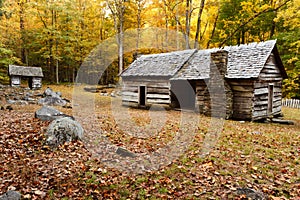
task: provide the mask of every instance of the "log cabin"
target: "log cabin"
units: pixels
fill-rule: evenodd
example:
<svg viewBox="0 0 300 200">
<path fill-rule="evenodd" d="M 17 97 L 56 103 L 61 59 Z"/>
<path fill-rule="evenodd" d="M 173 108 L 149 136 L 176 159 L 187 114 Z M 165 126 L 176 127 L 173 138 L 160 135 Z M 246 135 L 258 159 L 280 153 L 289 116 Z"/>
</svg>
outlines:
<svg viewBox="0 0 300 200">
<path fill-rule="evenodd" d="M 21 84 L 21 79 L 23 78 L 27 78 L 28 80 L 28 85 L 30 89 L 40 89 L 42 86 L 42 81 L 43 75 L 42 68 L 38 67 L 16 66 L 18 65 L 9 65 L 8 72 L 8 74 L 10 78 L 10 85 L 14 87 L 19 87 Z"/>
<path fill-rule="evenodd" d="M 228 119 L 231 118 L 241 120 L 258 120 L 281 115 L 282 82 L 287 76 L 276 46 L 276 40 L 270 40 L 264 42 L 245 44 L 237 46 L 227 46 L 223 48 L 218 48 L 203 50 L 185 50 L 166 53 L 147 55 L 143 55 L 136 60 L 121 74 L 122 80 L 122 100 L 124 105 L 143 107 L 148 107 L 154 104 L 166 105 L 166 106 L 177 109 L 186 109 L 195 110 L 201 113 L 209 115 Z"/>
</svg>

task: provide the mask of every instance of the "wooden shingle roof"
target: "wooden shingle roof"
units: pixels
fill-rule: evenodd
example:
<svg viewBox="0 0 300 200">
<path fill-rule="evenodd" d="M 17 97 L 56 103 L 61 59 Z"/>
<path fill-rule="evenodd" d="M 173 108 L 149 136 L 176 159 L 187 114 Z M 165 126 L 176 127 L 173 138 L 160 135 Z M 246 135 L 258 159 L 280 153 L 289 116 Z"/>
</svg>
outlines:
<svg viewBox="0 0 300 200">
<path fill-rule="evenodd" d="M 121 76 L 123 77 L 138 76 L 165 76 L 170 77 L 174 75 L 187 61 L 196 50 L 195 49 L 193 50 L 186 50 L 167 53 L 144 55 L 143 55 L 133 62 L 130 66 L 130 67 L 125 70 L 124 71 Z"/>
<path fill-rule="evenodd" d="M 276 40 L 269 40 L 269 41 L 257 43 L 253 43 L 236 46 L 230 46 L 224 47 L 224 50 L 228 51 L 228 61 L 226 78 L 257 78 L 266 63 L 268 58 L 271 54 L 276 44 Z M 281 61 L 277 64 L 282 65 Z M 278 67 L 284 67 L 280 66 Z"/>
<path fill-rule="evenodd" d="M 186 50 L 167 53 L 147 55 L 142 56 L 130 65 L 121 75 L 122 77 L 147 76 L 169 76 L 173 79 L 204 79 L 209 78 L 210 66 L 211 59 L 210 58 L 210 53 L 220 50 L 224 50 L 228 51 L 228 60 L 226 78 L 257 78 L 267 61 L 267 60 L 273 51 L 279 68 L 284 79 L 287 77 L 285 70 L 276 47 L 276 39 L 263 42 L 246 44 L 237 46 L 227 46 L 221 49 L 195 50 Z"/>
<path fill-rule="evenodd" d="M 210 54 L 213 50 L 199 50 L 191 56 L 187 63 L 183 66 L 171 80 L 183 80 L 204 79 L 208 79 L 209 77 L 210 71 L 210 67 L 211 59 Z"/>
<path fill-rule="evenodd" d="M 10 76 L 12 75 L 17 76 L 34 77 L 43 77 L 43 75 L 42 68 L 38 67 L 29 67 L 25 66 L 9 65 L 8 74 Z"/>
</svg>

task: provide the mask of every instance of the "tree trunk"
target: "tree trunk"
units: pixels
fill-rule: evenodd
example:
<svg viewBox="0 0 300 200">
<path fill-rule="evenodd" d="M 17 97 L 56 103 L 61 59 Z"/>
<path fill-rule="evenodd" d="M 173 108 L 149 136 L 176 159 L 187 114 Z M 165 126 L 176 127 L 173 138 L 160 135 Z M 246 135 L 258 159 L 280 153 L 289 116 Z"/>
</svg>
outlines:
<svg viewBox="0 0 300 200">
<path fill-rule="evenodd" d="M 120 75 L 123 71 L 123 49 L 124 51 L 123 46 L 123 37 L 124 37 L 123 33 L 124 35 L 123 30 L 123 13 L 122 15 L 119 30 L 120 32 L 118 38 L 119 36 L 119 45 L 118 43 L 119 49 L 119 73 Z"/>
<path fill-rule="evenodd" d="M 205 26 L 203 32 L 200 31 L 200 41 L 204 40 L 203 39 L 208 26 L 208 20 L 205 24 Z"/>
<path fill-rule="evenodd" d="M 56 79 L 56 83 L 59 84 L 59 67 L 58 52 L 58 40 L 56 35 L 55 38 L 55 58 L 56 62 L 55 71 Z M 58 12 L 54 11 L 54 29 L 57 30 L 57 13 Z"/>
<path fill-rule="evenodd" d="M 102 12 L 100 16 L 101 20 L 101 21 L 99 29 L 99 37 L 100 41 L 104 40 L 105 36 L 104 38 L 104 24 L 103 26 L 104 22 L 104 16 L 102 15 L 104 15 Z"/>
<path fill-rule="evenodd" d="M 272 38 L 275 33 L 276 24 L 277 23 L 273 20 L 270 32 L 270 38 Z"/>
<path fill-rule="evenodd" d="M 25 36 L 25 28 L 24 11 L 24 2 L 20 1 L 19 6 L 20 7 L 19 14 L 20 31 L 21 35 L 21 46 L 20 44 L 21 48 L 21 62 L 24 64 L 29 64 L 25 61 L 27 60 L 26 58 L 26 54 L 25 43 L 26 45 Z"/>
<path fill-rule="evenodd" d="M 190 49 L 190 43 L 189 39 L 190 35 L 190 20 L 191 8 L 192 0 L 186 0 L 186 11 L 185 16 L 186 14 L 185 18 L 186 16 L 186 30 L 185 39 L 186 45 L 186 49 Z"/>
<path fill-rule="evenodd" d="M 166 0 L 162 1 L 164 2 L 164 6 L 165 18 L 165 41 L 163 43 L 163 48 L 167 50 L 168 50 L 168 22 L 169 24 L 168 13 L 167 14 L 168 10 L 167 8 L 168 8 Z"/>
<path fill-rule="evenodd" d="M 56 83 L 59 84 L 59 62 L 56 58 Z"/>
<path fill-rule="evenodd" d="M 201 19 L 204 8 L 205 2 L 205 0 L 201 0 L 200 5 L 198 16 L 197 21 L 196 33 L 195 35 L 194 48 L 198 48 L 199 46 L 199 36 L 201 29 Z"/>
<path fill-rule="evenodd" d="M 138 50 L 139 48 L 140 36 L 141 32 L 140 34 L 141 28 L 141 13 L 142 11 L 141 0 L 137 0 L 137 10 L 138 8 L 137 17 L 137 33 L 136 48 L 136 54 Z"/>
<path fill-rule="evenodd" d="M 114 21 L 114 26 L 117 33 L 118 52 L 119 66 L 119 74 L 121 74 L 123 70 L 123 54 L 124 49 L 123 45 L 124 29 L 123 24 L 124 26 L 124 18 L 125 8 L 123 0 L 117 0 L 112 3 L 107 0 L 108 1 L 106 1 L 109 8 L 112 13 Z M 114 4 L 115 8 L 114 10 L 113 4 Z"/>
<path fill-rule="evenodd" d="M 178 13 L 178 9 L 176 9 L 176 18 L 175 16 L 176 20 L 176 48 L 178 51 L 180 47 L 179 44 L 179 26 Z M 176 5 L 178 5 L 178 0 L 176 0 Z"/>
<path fill-rule="evenodd" d="M 53 45 L 54 41 L 54 34 L 52 30 L 49 34 L 49 48 L 48 46 L 49 50 L 49 65 L 50 75 L 49 73 L 50 81 L 53 82 L 54 82 L 55 78 L 55 67 L 53 66 L 54 64 L 53 48 L 54 44 Z M 54 16 L 55 12 L 52 8 L 51 13 L 51 26 L 53 30 L 54 24 Z"/>
<path fill-rule="evenodd" d="M 72 72 L 72 82 L 75 83 L 76 75 L 76 71 L 74 67 L 71 69 L 73 69 Z"/>
<path fill-rule="evenodd" d="M 242 38 L 241 44 L 245 44 L 245 30 L 243 28 L 241 31 L 241 40 Z"/>
<path fill-rule="evenodd" d="M 216 16 L 213 27 L 210 38 L 207 44 L 207 49 L 210 48 L 210 43 L 212 40 L 214 36 L 215 32 L 218 19 L 219 15 L 219 9 L 217 15 L 218 16 Z"/>
</svg>

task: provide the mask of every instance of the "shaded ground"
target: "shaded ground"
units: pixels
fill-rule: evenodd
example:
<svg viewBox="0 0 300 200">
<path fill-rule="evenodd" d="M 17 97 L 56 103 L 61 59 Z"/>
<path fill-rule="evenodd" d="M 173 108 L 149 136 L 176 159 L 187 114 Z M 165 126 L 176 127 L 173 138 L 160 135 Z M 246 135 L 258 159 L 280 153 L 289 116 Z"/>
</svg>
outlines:
<svg viewBox="0 0 300 200">
<path fill-rule="evenodd" d="M 210 118 L 202 116 L 193 141 L 186 153 L 175 159 L 173 163 L 158 170 L 138 175 L 120 171 L 105 165 L 97 158 L 93 157 L 82 142 L 77 142 L 66 144 L 53 151 L 44 145 L 45 138 L 44 133 L 49 122 L 42 122 L 33 118 L 35 110 L 39 108 L 38 104 L 26 106 L 14 106 L 12 111 L 0 111 L 0 194 L 5 192 L 9 189 L 14 188 L 22 193 L 23 197 L 31 199 L 243 199 L 245 195 L 236 193 L 238 188 L 250 188 L 262 192 L 271 199 L 295 199 L 300 197 L 300 111 L 295 109 L 284 109 L 286 118 L 294 120 L 296 125 L 265 124 L 248 122 L 226 121 L 218 141 L 210 154 L 204 157 L 200 155 L 205 136 L 209 130 Z M 167 118 L 168 122 L 164 128 L 154 136 L 144 139 L 125 134 L 115 120 L 110 110 L 110 97 L 96 96 L 95 115 L 102 133 L 116 146 L 121 146 L 135 153 L 154 151 L 167 144 L 178 130 L 178 120 L 180 113 L 177 111 L 168 111 Z M 151 122 L 148 111 L 131 109 L 129 113 L 139 126 Z M 72 98 L 72 88 L 64 86 L 52 87 L 54 91 L 61 91 L 66 98 Z M 59 109 L 68 114 L 72 114 L 72 110 L 64 109 Z M 85 125 L 87 131 L 93 131 L 94 127 Z"/>
</svg>

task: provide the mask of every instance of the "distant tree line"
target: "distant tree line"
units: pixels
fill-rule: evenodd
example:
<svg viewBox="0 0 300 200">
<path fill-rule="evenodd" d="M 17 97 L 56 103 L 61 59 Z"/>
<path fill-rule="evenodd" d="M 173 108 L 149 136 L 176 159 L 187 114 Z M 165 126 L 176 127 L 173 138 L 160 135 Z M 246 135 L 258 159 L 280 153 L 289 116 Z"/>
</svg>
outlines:
<svg viewBox="0 0 300 200">
<path fill-rule="evenodd" d="M 280 53 L 290 79 L 284 81 L 284 95 L 290 98 L 300 98 L 300 67 L 299 54 L 300 44 L 299 40 L 300 36 L 300 0 L 193 0 L 97 0 L 93 1 L 87 0 L 0 0 L 0 81 L 6 81 L 5 76 L 8 64 L 12 63 L 31 66 L 41 66 L 46 74 L 46 81 L 55 83 L 66 82 L 74 82 L 78 69 L 92 50 L 100 43 L 111 37 L 115 37 L 118 45 L 118 59 L 107 68 L 100 81 L 101 84 L 114 83 L 118 78 L 118 74 L 129 65 L 137 51 L 141 54 L 166 51 L 170 50 L 167 43 L 170 36 L 170 31 L 176 31 L 184 35 L 185 41 L 184 48 L 208 48 L 262 41 L 277 38 Z M 146 27 L 157 27 L 165 29 L 161 44 L 156 50 L 149 51 L 142 48 L 140 43 L 142 31 Z M 124 51 L 124 32 L 129 29 L 136 29 L 137 33 L 135 42 L 136 50 L 130 53 Z"/>
</svg>

